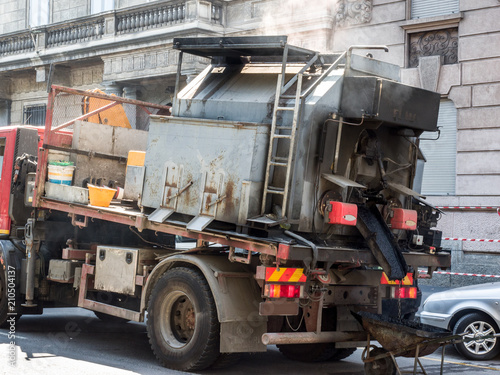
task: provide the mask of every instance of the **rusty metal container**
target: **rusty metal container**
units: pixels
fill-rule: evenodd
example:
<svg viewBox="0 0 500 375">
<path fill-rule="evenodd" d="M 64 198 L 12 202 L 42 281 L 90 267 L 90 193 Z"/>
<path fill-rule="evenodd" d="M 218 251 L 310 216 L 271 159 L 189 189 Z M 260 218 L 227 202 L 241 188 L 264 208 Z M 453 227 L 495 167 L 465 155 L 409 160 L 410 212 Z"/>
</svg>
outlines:
<svg viewBox="0 0 500 375">
<path fill-rule="evenodd" d="M 146 171 L 142 202 L 143 206 L 163 209 L 168 213 L 176 212 L 193 216 L 196 220 L 187 227 L 192 230 L 201 230 L 213 220 L 244 224 L 247 218 L 258 214 L 266 162 L 269 134 L 269 125 L 228 121 L 158 116 L 152 116 L 150 124 L 148 146 L 145 162 Z"/>
</svg>

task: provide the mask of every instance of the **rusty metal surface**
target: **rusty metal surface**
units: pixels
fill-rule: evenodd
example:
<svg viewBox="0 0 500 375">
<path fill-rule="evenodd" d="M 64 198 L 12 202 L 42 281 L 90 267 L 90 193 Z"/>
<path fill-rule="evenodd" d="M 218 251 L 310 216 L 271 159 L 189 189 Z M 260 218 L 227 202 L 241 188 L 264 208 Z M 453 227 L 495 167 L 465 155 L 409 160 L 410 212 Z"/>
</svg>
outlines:
<svg viewBox="0 0 500 375">
<path fill-rule="evenodd" d="M 416 346 L 419 345 L 419 356 L 425 356 L 433 353 L 451 334 L 450 332 L 433 327 L 421 325 L 417 327 L 412 327 L 409 322 L 399 322 L 391 321 L 389 318 L 374 314 L 363 312 L 357 313 L 361 317 L 363 328 L 382 345 L 384 349 L 393 352 L 395 356 L 414 357 L 416 353 Z"/>
<path fill-rule="evenodd" d="M 118 307 L 97 302 L 86 298 L 88 289 L 93 289 L 93 277 L 95 273 L 95 266 L 88 264 L 83 264 L 81 274 L 79 295 L 78 302 L 78 306 L 84 308 L 94 311 L 100 312 L 111 315 L 134 321 L 142 322 L 144 318 L 144 314 L 134 311 Z"/>
<path fill-rule="evenodd" d="M 206 120 L 152 116 L 150 126 L 147 151 L 145 162 L 147 184 L 144 185 L 142 204 L 146 207 L 156 208 L 161 207 L 173 209 L 179 213 L 233 223 L 245 224 L 248 217 L 259 214 L 254 205 L 246 203 L 253 195 L 244 193 L 242 184 L 246 181 L 258 184 L 263 180 L 268 140 L 269 126 L 265 125 L 217 120 Z M 242 206 L 249 212 L 241 213 Z"/>
</svg>

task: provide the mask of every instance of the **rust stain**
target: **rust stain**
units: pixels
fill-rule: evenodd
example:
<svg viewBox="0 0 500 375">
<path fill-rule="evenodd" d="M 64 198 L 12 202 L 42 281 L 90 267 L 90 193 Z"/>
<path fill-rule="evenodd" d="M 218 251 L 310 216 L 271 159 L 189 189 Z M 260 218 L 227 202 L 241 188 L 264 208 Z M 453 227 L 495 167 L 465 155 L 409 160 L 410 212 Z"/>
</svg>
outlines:
<svg viewBox="0 0 500 375">
<path fill-rule="evenodd" d="M 225 193 L 226 197 L 223 202 L 226 203 L 222 205 L 223 209 L 223 213 L 226 215 L 231 214 L 233 213 L 235 209 L 234 204 L 234 193 L 235 185 L 233 180 L 231 179 L 230 178 L 226 185 L 226 189 Z"/>
</svg>

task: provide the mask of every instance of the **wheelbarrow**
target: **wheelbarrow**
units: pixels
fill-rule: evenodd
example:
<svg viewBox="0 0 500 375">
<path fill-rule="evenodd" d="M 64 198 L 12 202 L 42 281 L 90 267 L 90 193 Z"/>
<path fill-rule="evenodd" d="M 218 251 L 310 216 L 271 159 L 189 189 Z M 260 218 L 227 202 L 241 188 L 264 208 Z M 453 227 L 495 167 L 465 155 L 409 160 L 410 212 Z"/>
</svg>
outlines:
<svg viewBox="0 0 500 375">
<path fill-rule="evenodd" d="M 353 314 L 360 322 L 368 334 L 367 346 L 363 352 L 362 359 L 365 365 L 365 375 L 385 375 L 409 373 L 415 374 L 420 373 L 427 374 L 419 358 L 433 353 L 440 347 L 442 347 L 441 363 L 441 375 L 443 374 L 444 352 L 445 354 L 444 346 L 463 339 L 463 335 L 451 335 L 450 331 L 410 321 L 399 321 L 381 315 L 364 312 Z M 402 372 L 399 367 L 395 358 L 399 356 L 414 358 L 414 367 L 412 372 Z M 372 337 L 381 344 L 382 348 L 370 344 Z M 417 372 L 418 365 L 422 372 Z"/>
</svg>

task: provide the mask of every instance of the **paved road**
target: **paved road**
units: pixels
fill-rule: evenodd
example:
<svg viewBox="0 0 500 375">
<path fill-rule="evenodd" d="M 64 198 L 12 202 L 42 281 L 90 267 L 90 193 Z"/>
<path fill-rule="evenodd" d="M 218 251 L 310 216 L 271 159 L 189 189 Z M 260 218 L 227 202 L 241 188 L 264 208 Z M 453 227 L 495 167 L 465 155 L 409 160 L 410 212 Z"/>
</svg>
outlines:
<svg viewBox="0 0 500 375">
<path fill-rule="evenodd" d="M 139 374 L 149 375 L 180 374 L 180 372 L 165 369 L 159 366 L 150 349 L 145 324 L 133 323 L 122 324 L 101 322 L 90 312 L 76 307 L 66 309 L 49 309 L 41 316 L 24 316 L 16 325 L 16 366 L 12 367 L 8 365 L 9 348 L 7 330 L 0 330 L 0 374 L 17 375 L 60 375 L 84 375 L 93 374 L 116 375 Z M 280 354 L 276 347 L 270 347 L 267 353 L 245 354 L 237 366 L 223 370 L 202 372 L 207 375 L 216 374 L 238 375 L 243 374 L 267 374 L 272 375 L 315 374 L 334 375 L 332 374 L 359 375 L 364 374 L 360 348 L 348 359 L 335 363 L 305 364 L 288 360 Z M 446 352 L 444 374 L 500 374 L 500 357 L 486 362 L 467 361 L 458 356 L 453 347 L 447 347 Z M 439 374 L 440 351 L 423 358 L 421 360 L 428 374 Z M 413 366 L 412 360 L 399 358 L 398 362 L 403 370 L 411 370 Z"/>
</svg>

